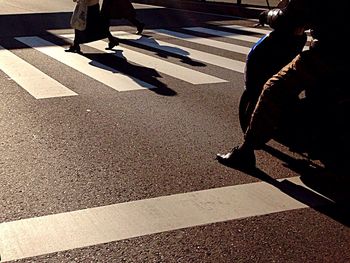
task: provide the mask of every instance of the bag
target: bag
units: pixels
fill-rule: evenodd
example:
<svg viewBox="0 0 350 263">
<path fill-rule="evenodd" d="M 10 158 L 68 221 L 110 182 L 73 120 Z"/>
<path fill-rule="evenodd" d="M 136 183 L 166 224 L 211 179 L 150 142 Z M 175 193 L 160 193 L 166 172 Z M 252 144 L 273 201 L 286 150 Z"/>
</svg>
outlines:
<svg viewBox="0 0 350 263">
<path fill-rule="evenodd" d="M 86 29 L 87 15 L 87 10 L 88 8 L 85 1 L 78 0 L 78 1 L 73 12 L 70 22 L 71 27 L 74 29 L 76 29 L 82 31 Z"/>
</svg>

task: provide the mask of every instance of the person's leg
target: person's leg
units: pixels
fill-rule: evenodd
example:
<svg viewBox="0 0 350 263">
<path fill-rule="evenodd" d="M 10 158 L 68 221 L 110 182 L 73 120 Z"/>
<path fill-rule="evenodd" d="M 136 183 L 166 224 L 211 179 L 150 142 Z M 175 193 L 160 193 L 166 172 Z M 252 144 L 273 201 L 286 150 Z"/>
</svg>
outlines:
<svg viewBox="0 0 350 263">
<path fill-rule="evenodd" d="M 294 100 L 305 86 L 305 75 L 299 71 L 302 67 L 298 65 L 302 63 L 299 56 L 266 82 L 263 89 L 251 118 L 250 123 L 245 133 L 243 143 L 235 148 L 227 154 L 217 154 L 217 161 L 226 165 L 238 168 L 250 168 L 255 166 L 255 159 L 254 150 L 261 148 L 262 146 L 272 138 L 275 131 L 281 122 L 286 112 L 290 107 L 291 103 L 296 102 Z"/>
<path fill-rule="evenodd" d="M 109 28 L 110 26 L 109 21 L 105 21 L 105 26 L 104 30 L 106 31 L 107 37 L 109 41 L 108 46 L 106 49 L 112 49 L 116 46 L 119 45 L 119 40 L 118 38 L 113 36 L 110 31 Z"/>
<path fill-rule="evenodd" d="M 105 49 L 112 49 L 116 46 L 119 45 L 119 39 L 113 36 L 110 32 L 109 30 L 108 33 L 108 38 L 109 42 L 108 44 L 108 48 Z"/>
<path fill-rule="evenodd" d="M 129 23 L 132 23 L 137 29 L 137 30 L 136 34 L 140 34 L 138 35 L 142 34 L 145 24 L 141 22 L 135 17 L 131 17 L 127 19 L 131 22 Z"/>
<path fill-rule="evenodd" d="M 78 30 L 75 30 L 75 35 L 73 43 L 69 48 L 64 51 L 68 52 L 77 53 L 81 53 L 80 44 L 78 38 L 79 40 L 79 34 Z"/>
<path fill-rule="evenodd" d="M 108 46 L 106 49 L 112 49 L 116 46 L 119 45 L 119 40 L 118 38 L 113 36 L 110 31 L 110 20 L 105 14 L 101 12 L 100 15 L 101 24 L 102 30 L 107 37 L 109 41 Z"/>
</svg>

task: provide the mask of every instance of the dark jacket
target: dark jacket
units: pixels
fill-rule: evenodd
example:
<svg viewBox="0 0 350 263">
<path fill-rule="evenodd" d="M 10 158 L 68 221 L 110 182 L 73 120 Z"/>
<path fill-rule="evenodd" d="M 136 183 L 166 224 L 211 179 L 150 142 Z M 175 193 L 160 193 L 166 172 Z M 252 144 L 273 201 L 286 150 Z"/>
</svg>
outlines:
<svg viewBox="0 0 350 263">
<path fill-rule="evenodd" d="M 348 16 L 350 5 L 350 0 L 339 0 L 335 1 L 325 0 L 288 0 L 286 6 L 280 9 L 281 11 L 276 10 L 270 11 L 270 16 L 266 19 L 274 23 L 266 23 L 275 29 L 282 28 L 293 28 L 302 27 L 305 29 L 310 29 L 312 36 L 325 46 L 334 48 L 338 46 L 339 50 L 339 42 L 336 40 L 349 33 L 349 20 Z"/>
<path fill-rule="evenodd" d="M 108 29 L 108 25 L 107 21 L 100 16 L 100 8 L 99 4 L 94 4 L 96 5 L 88 6 L 87 15 L 86 29 L 82 31 L 78 30 L 75 30 L 75 42 L 79 44 L 87 43 L 90 42 L 106 38 L 107 37 L 109 32 Z"/>
</svg>

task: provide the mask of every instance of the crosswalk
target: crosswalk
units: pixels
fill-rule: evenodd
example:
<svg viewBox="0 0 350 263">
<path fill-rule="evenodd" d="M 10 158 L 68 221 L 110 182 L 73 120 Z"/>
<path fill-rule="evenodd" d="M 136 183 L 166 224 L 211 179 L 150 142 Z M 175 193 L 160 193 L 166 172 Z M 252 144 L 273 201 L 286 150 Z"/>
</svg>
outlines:
<svg viewBox="0 0 350 263">
<path fill-rule="evenodd" d="M 167 52 L 171 54 L 180 56 L 186 59 L 191 59 L 197 61 L 203 62 L 208 64 L 231 70 L 236 72 L 243 73 L 244 71 L 245 63 L 241 61 L 235 60 L 209 53 L 182 46 L 179 49 L 179 46 L 171 43 L 160 40 L 154 41 L 148 38 L 139 38 L 139 37 L 129 33 L 121 31 L 117 31 L 113 33 L 117 37 L 130 40 L 140 45 L 149 47 L 154 48 L 161 51 Z"/>
<path fill-rule="evenodd" d="M 117 31 L 111 32 L 118 38 L 129 41 L 139 46 L 153 49 L 160 53 L 170 54 L 185 61 L 193 61 L 207 67 L 214 66 L 240 74 L 244 73 L 245 63 L 244 59 L 253 43 L 270 30 L 231 25 L 233 26 L 222 26 L 215 29 L 200 27 L 192 27 L 182 28 L 186 33 L 165 29 L 157 29 L 149 30 L 144 34 L 152 34 L 152 37 L 140 36 L 123 31 Z M 63 66 L 73 69 L 80 73 L 101 83 L 118 92 L 158 88 L 154 84 L 120 72 L 117 68 L 106 65 L 98 61 L 91 60 L 88 56 L 65 52 L 64 47 L 39 36 L 26 36 L 24 37 L 16 37 L 15 40 L 36 51 L 58 62 Z M 168 76 L 193 85 L 226 83 L 230 80 L 203 72 L 201 67 L 196 67 L 187 63 L 174 63 L 160 57 L 143 53 L 141 47 L 137 50 L 129 48 L 126 44 L 122 44 L 111 50 L 105 50 L 106 44 L 104 40 L 84 44 L 100 53 L 109 53 L 113 56 L 126 59 L 130 63 L 153 69 L 163 76 Z M 79 95 L 73 88 L 64 86 L 59 79 L 55 79 L 21 58 L 12 51 L 0 46 L 0 69 L 23 89 L 36 99 L 44 99 Z M 208 51 L 202 51 L 185 44 L 179 44 L 179 40 L 182 43 L 189 43 L 203 46 L 205 50 L 219 49 L 224 51 L 228 54 L 240 54 L 242 59 L 233 59 L 227 56 L 215 54 Z M 57 37 L 70 41 L 74 38 L 74 34 L 59 34 Z M 199 37 L 195 33 L 205 33 L 209 37 Z M 232 43 L 237 40 L 245 45 Z"/>
<path fill-rule="evenodd" d="M 333 201 L 307 188 L 298 177 L 278 180 L 275 184 L 281 188 L 263 182 L 225 187 L 128 202 L 15 221 L 0 224 L 0 252 L 3 262 L 42 255 L 61 251 L 96 245 L 119 240 L 190 227 L 236 219 L 268 214 L 326 204 Z M 113 31 L 115 36 L 135 44 L 140 47 L 147 47 L 176 57 L 201 63 L 209 67 L 213 66 L 228 70 L 235 74 L 244 74 L 245 60 L 232 59 L 233 56 L 225 56 L 203 51 L 180 44 L 187 42 L 209 48 L 219 49 L 228 52 L 243 55 L 247 55 L 250 46 L 270 30 L 258 28 L 230 25 L 216 29 L 200 27 L 191 27 L 183 28 L 186 33 L 162 29 L 149 30 L 144 33 L 151 33 L 152 37 L 140 36 L 123 31 Z M 118 92 L 157 89 L 156 85 L 126 74 L 113 67 L 79 54 L 65 52 L 63 46 L 39 36 L 15 37 L 15 40 L 66 67 L 72 69 Z M 31 64 L 29 60 L 25 60 L 13 51 L 0 46 L 0 69 L 23 89 L 36 99 L 44 99 L 75 96 L 80 96 L 72 88 L 64 86 L 59 79 L 50 76 Z M 230 80 L 206 73 L 202 69 L 188 64 L 174 63 L 162 58 L 143 53 L 141 49 L 131 48 L 125 43 L 112 50 L 105 50 L 106 42 L 101 40 L 84 45 L 103 54 L 124 58 L 129 62 L 153 69 L 166 76 L 183 81 L 192 85 L 216 85 Z M 305 188 L 315 195 L 314 199 L 306 205 L 283 192 L 287 185 Z M 74 36 L 70 34 L 59 34 L 58 37 L 71 41 Z M 199 37 L 195 33 L 206 34 L 214 38 Z M 245 43 L 245 45 L 233 44 L 237 40 Z"/>
</svg>

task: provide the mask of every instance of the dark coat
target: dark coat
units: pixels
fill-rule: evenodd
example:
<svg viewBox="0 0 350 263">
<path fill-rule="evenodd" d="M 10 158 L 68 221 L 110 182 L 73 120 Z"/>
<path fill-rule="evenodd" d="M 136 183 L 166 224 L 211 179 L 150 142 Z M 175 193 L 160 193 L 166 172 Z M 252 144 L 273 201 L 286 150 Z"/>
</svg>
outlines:
<svg viewBox="0 0 350 263">
<path fill-rule="evenodd" d="M 75 30 L 75 42 L 79 44 L 86 43 L 102 39 L 107 37 L 108 35 L 108 21 L 105 20 L 100 14 L 100 8 L 99 4 L 97 4 L 92 6 L 88 6 L 87 14 L 87 18 L 86 29 L 82 31 L 78 30 Z"/>
<path fill-rule="evenodd" d="M 105 18 L 110 19 L 119 19 L 126 18 L 124 19 L 134 18 L 136 17 L 136 13 L 134 8 L 132 4 L 129 0 L 103 0 L 102 6 L 101 9 L 101 13 Z"/>
</svg>

